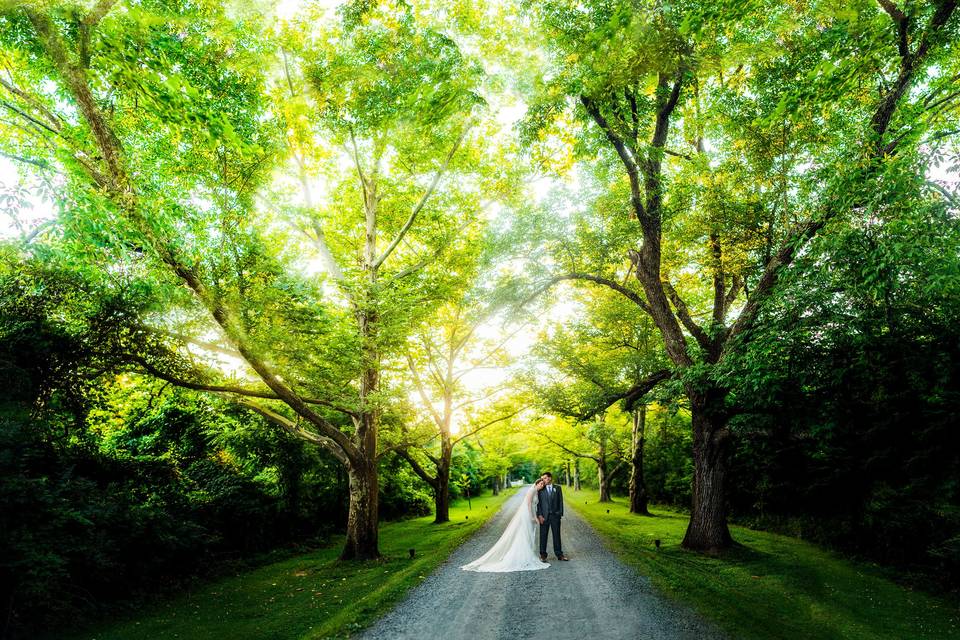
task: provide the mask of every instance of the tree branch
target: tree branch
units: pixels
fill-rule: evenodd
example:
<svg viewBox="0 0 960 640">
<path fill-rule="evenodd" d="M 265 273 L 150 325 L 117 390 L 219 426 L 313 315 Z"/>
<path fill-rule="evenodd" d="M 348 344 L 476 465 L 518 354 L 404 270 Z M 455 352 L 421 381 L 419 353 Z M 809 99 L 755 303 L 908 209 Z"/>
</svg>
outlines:
<svg viewBox="0 0 960 640">
<path fill-rule="evenodd" d="M 558 442 L 542 432 L 537 431 L 537 434 L 552 444 L 569 454 L 575 457 L 585 459 L 589 459 L 594 461 L 600 463 L 599 457 L 594 455 L 586 454 L 575 451 Z"/>
<path fill-rule="evenodd" d="M 322 416 L 311 410 L 303 400 L 280 380 L 270 367 L 251 350 L 245 341 L 242 325 L 235 320 L 232 313 L 210 292 L 192 269 L 177 258 L 170 242 L 160 239 L 143 216 L 138 197 L 124 166 L 122 146 L 94 98 L 84 69 L 70 62 L 63 42 L 49 16 L 31 7 L 26 7 L 25 11 L 36 31 L 43 47 L 77 105 L 92 134 L 107 169 L 108 182 L 106 186 L 111 197 L 134 221 L 159 256 L 193 292 L 223 330 L 227 338 L 268 387 L 295 412 L 315 425 L 323 436 L 335 442 L 352 462 L 362 462 L 362 454 L 349 437 Z"/>
<path fill-rule="evenodd" d="M 713 342 L 703 329 L 695 322 L 690 314 L 687 306 L 673 286 L 668 280 L 663 279 L 662 284 L 676 311 L 677 315 L 681 322 L 694 338 L 701 347 L 706 351 L 710 351 L 713 346 Z"/>
<path fill-rule="evenodd" d="M 389 282 L 394 282 L 412 274 L 439 258 L 443 253 L 461 233 L 473 223 L 473 220 L 468 220 L 461 225 L 451 237 L 440 244 L 437 247 L 432 253 L 415 263 L 406 267 L 389 278 Z"/>
<path fill-rule="evenodd" d="M 729 310 L 729 309 L 739 293 L 743 285 L 743 278 L 735 274 L 732 277 L 731 285 L 726 294 L 724 302 L 724 310 L 723 314 L 725 318 Z"/>
<path fill-rule="evenodd" d="M 488 422 L 452 440 L 454 445 L 465 439 L 474 435 L 484 429 L 492 425 L 509 419 L 517 415 L 527 408 L 525 406 L 508 414 L 503 415 Z"/>
<path fill-rule="evenodd" d="M 910 55 L 908 44 L 908 18 L 905 13 L 901 10 L 890 0 L 877 0 L 880 5 L 891 17 L 897 29 L 898 35 L 898 49 L 901 59 L 905 62 L 909 59 Z"/>
<path fill-rule="evenodd" d="M 293 421 L 270 409 L 253 402 L 243 397 L 233 400 L 239 405 L 249 409 L 278 425 L 293 436 L 321 446 L 333 455 L 346 467 L 349 463 L 349 458 L 336 442 L 331 439 L 311 431 L 304 429 Z"/>
<path fill-rule="evenodd" d="M 523 324 L 514 331 L 506 336 L 503 340 L 477 360 L 473 362 L 471 366 L 463 370 L 459 370 L 452 380 L 456 382 L 463 378 L 467 374 L 477 369 L 484 368 L 483 364 L 499 352 L 512 339 L 522 331 L 527 328 L 527 324 Z"/>
<path fill-rule="evenodd" d="M 15 161 L 35 166 L 41 169 L 47 169 L 51 166 L 44 160 L 36 160 L 0 150 L 0 155 Z"/>
<path fill-rule="evenodd" d="M 437 476 L 431 476 L 419 463 L 406 448 L 398 448 L 396 451 L 397 454 L 407 461 L 410 466 L 416 474 L 435 490 L 438 489 Z"/>
<path fill-rule="evenodd" d="M 644 232 L 646 242 L 659 241 L 660 220 L 659 216 L 662 198 L 662 155 L 665 148 L 669 129 L 670 118 L 678 102 L 682 86 L 683 72 L 678 70 L 672 88 L 666 73 L 658 73 L 657 100 L 658 108 L 654 132 L 644 165 L 644 185 L 646 196 L 646 211 L 654 213 L 655 219 L 648 222 Z M 669 93 L 663 96 L 669 87 Z"/>
<path fill-rule="evenodd" d="M 458 410 L 462 408 L 478 402 L 482 402 L 491 398 L 510 388 L 510 384 L 502 384 L 487 389 L 484 395 L 470 398 L 455 405 L 454 409 Z"/>
<path fill-rule="evenodd" d="M 665 369 L 652 373 L 621 396 L 624 401 L 626 411 L 632 411 L 637 402 L 640 400 L 660 383 L 672 377 L 672 372 Z"/>
<path fill-rule="evenodd" d="M 353 159 L 364 194 L 366 197 L 367 186 L 368 182 L 361 165 L 359 157 L 359 151 L 357 145 L 356 140 L 352 126 L 349 129 L 353 152 L 352 153 Z"/>
<path fill-rule="evenodd" d="M 598 107 L 589 97 L 582 95 L 580 100 L 586 111 L 601 129 L 617 152 L 628 174 L 631 190 L 631 201 L 638 219 L 643 220 L 646 214 L 640 190 L 639 169 L 636 160 L 629 151 L 623 139 L 615 133 Z"/>
<path fill-rule="evenodd" d="M 441 166 L 436 172 L 430 184 L 414 207 L 406 221 L 394 239 L 373 264 L 373 270 L 379 268 L 394 250 L 413 225 L 418 215 L 435 189 L 450 163 L 456 152 L 465 138 L 472 125 L 468 123 L 457 139 L 448 153 Z"/>
<path fill-rule="evenodd" d="M 875 144 L 865 144 L 867 160 L 874 161 L 893 151 L 881 143 L 902 97 L 906 92 L 935 38 L 951 17 L 957 6 L 957 0 L 946 0 L 938 5 L 923 34 L 915 52 L 902 61 L 901 70 L 894 87 L 889 90 L 877 106 L 870 122 Z M 723 348 L 724 353 L 731 341 L 743 334 L 754 324 L 761 302 L 774 290 L 780 271 L 792 262 L 797 252 L 824 227 L 827 222 L 840 212 L 827 203 L 819 218 L 811 218 L 798 226 L 790 233 L 779 251 L 767 264 L 759 281 L 749 296 L 740 316 L 727 334 Z"/>
<path fill-rule="evenodd" d="M 725 277 L 723 263 L 722 249 L 719 234 L 715 233 L 711 233 L 709 238 L 712 262 L 714 292 L 713 315 L 713 323 L 721 327 L 725 318 Z"/>
<path fill-rule="evenodd" d="M 771 293 L 777 282 L 781 270 L 792 262 L 798 250 L 818 232 L 826 223 L 829 218 L 825 216 L 818 220 L 809 219 L 791 232 L 781 248 L 771 259 L 767 264 L 761 277 L 748 299 L 742 311 L 726 336 L 723 351 L 736 338 L 750 328 L 755 320 L 761 301 Z"/>
<path fill-rule="evenodd" d="M 278 395 L 270 391 L 251 389 L 235 385 L 223 385 L 202 383 L 183 379 L 162 371 L 141 358 L 135 356 L 133 360 L 148 374 L 182 388 L 198 391 L 217 393 L 234 394 L 248 397 L 272 400 L 283 400 Z M 324 406 L 349 416 L 355 417 L 359 415 L 354 411 L 330 401 L 314 398 L 301 398 L 305 403 Z"/>
<path fill-rule="evenodd" d="M 438 428 L 442 429 L 444 426 L 444 421 L 428 398 L 418 369 L 409 351 L 406 355 L 409 368 L 413 377 L 417 389 L 423 403 L 430 413 Z"/>
<path fill-rule="evenodd" d="M 45 107 L 37 97 L 32 95 L 21 89 L 12 83 L 0 77 L 0 86 L 3 86 L 10 93 L 20 98 L 43 115 L 47 119 L 47 124 L 40 124 L 54 133 L 59 133 L 62 123 L 62 119 Z"/>
<path fill-rule="evenodd" d="M 67 85 L 92 133 L 106 165 L 108 176 L 113 179 L 112 189 L 120 193 L 129 187 L 127 175 L 123 166 L 117 139 L 99 109 L 89 87 L 84 69 L 71 63 L 64 45 L 57 32 L 56 27 L 48 16 L 32 7 L 28 7 L 24 10 L 35 29 L 44 49 Z"/>
<path fill-rule="evenodd" d="M 891 15 L 897 25 L 899 37 L 898 46 L 901 57 L 901 69 L 893 86 L 886 94 L 871 120 L 871 125 L 875 138 L 875 146 L 879 153 L 884 150 L 883 137 L 889 126 L 900 100 L 912 82 L 920 64 L 929 52 L 933 40 L 947 23 L 957 6 L 957 0 L 947 0 L 939 3 L 925 30 L 915 51 L 911 54 L 907 48 L 905 57 L 902 42 L 906 36 L 902 34 L 906 28 L 906 16 L 902 21 L 894 14 L 902 12 L 886 0 L 877 0 L 888 13 L 895 11 Z M 889 10 L 884 4 L 891 5 Z"/>
<path fill-rule="evenodd" d="M 15 106 L 5 101 L 0 101 L 0 105 L 5 107 L 12 112 L 36 126 L 45 130 L 55 135 L 59 135 L 59 131 L 46 123 L 41 121 Z"/>
<path fill-rule="evenodd" d="M 601 276 L 597 276 L 590 274 L 577 272 L 573 272 L 551 278 L 533 297 L 542 293 L 558 282 L 569 280 L 582 280 L 591 282 L 605 286 L 621 294 L 636 304 L 647 313 L 651 313 L 650 309 L 645 300 L 636 292 L 617 282 Z"/>
<path fill-rule="evenodd" d="M 570 414 L 573 418 L 582 422 L 590 419 L 601 413 L 618 401 L 623 400 L 627 411 L 632 411 L 635 404 L 660 383 L 672 377 L 672 371 L 664 369 L 651 374 L 628 389 L 624 391 L 610 393 L 602 397 L 598 403 L 589 409 L 578 414 Z"/>
<path fill-rule="evenodd" d="M 960 205 L 957 195 L 951 192 L 943 186 L 936 182 L 931 180 L 926 181 L 927 185 L 935 189 L 950 205 L 955 207 Z"/>
<path fill-rule="evenodd" d="M 626 467 L 627 461 L 622 459 L 620 459 L 617 465 L 610 471 L 609 471 L 607 475 L 608 479 L 612 479 L 614 475 L 621 471 L 622 469 Z"/>
<path fill-rule="evenodd" d="M 677 152 L 664 148 L 662 153 L 672 156 L 681 158 L 689 161 L 693 161 L 693 157 L 687 154 Z"/>
</svg>

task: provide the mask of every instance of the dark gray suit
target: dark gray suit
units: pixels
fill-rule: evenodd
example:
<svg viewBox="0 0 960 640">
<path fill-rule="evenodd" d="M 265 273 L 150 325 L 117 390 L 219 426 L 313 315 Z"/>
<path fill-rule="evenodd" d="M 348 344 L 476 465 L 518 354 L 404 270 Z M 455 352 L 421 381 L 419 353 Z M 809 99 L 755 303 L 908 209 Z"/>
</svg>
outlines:
<svg viewBox="0 0 960 640">
<path fill-rule="evenodd" d="M 560 521 L 563 515 L 563 496 L 559 485 L 550 484 L 538 491 L 538 501 L 536 515 L 544 517 L 544 522 L 540 525 L 539 544 L 541 557 L 546 555 L 547 541 L 548 534 L 552 531 L 554 553 L 558 558 L 564 555 L 562 549 L 560 530 Z"/>
</svg>

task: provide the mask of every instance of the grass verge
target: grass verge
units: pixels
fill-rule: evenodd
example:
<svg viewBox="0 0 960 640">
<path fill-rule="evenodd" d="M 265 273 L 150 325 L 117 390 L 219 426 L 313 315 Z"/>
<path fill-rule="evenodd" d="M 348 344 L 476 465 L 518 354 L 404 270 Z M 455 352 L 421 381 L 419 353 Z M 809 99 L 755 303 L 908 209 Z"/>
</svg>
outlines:
<svg viewBox="0 0 960 640">
<path fill-rule="evenodd" d="M 612 550 L 652 581 L 655 586 L 672 598 L 687 603 L 734 638 L 754 640 L 791 639 L 931 639 L 960 638 L 960 608 L 956 601 L 902 587 L 886 578 L 878 566 L 853 561 L 798 539 L 734 526 L 730 530 L 739 546 L 717 558 L 685 551 L 679 547 L 689 520 L 686 515 L 655 509 L 653 518 L 630 514 L 626 498 L 612 503 L 599 503 L 597 491 L 584 490 L 568 496 L 568 503 L 603 535 Z M 654 545 L 657 539 L 661 541 L 659 552 Z"/>
<path fill-rule="evenodd" d="M 383 524 L 380 530 L 380 547 L 385 559 L 379 561 L 337 562 L 342 542 L 309 553 L 266 565 L 251 571 L 209 582 L 194 591 L 152 606 L 138 616 L 70 634 L 60 630 L 55 636 L 65 640 L 214 639 L 299 640 L 346 637 L 366 626 L 395 605 L 410 589 L 421 581 L 489 518 L 515 490 L 508 490 L 499 496 L 485 495 L 472 499 L 472 508 L 464 500 L 453 502 L 450 511 L 451 522 L 435 526 L 432 516 Z M 411 560 L 408 551 L 415 548 L 415 557 Z"/>
</svg>

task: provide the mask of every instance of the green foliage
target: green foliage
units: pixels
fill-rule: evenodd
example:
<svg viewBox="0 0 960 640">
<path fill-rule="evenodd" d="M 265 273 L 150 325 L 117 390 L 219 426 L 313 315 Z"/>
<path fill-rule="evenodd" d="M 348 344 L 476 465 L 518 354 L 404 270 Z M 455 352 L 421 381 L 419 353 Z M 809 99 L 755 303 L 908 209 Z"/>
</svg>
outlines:
<svg viewBox="0 0 960 640">
<path fill-rule="evenodd" d="M 408 3 L 385 2 L 343 7 L 340 11 L 343 21 L 341 26 L 330 31 L 318 49 L 310 54 L 306 73 L 321 99 L 318 106 L 325 124 L 346 140 L 351 136 L 400 137 L 406 133 L 438 135 L 444 126 L 456 125 L 460 116 L 484 101 L 473 91 L 483 71 L 478 63 L 466 60 L 455 42 L 444 34 L 419 23 Z M 400 153 L 409 152 L 401 146 Z"/>
<path fill-rule="evenodd" d="M 602 453 L 613 465 L 628 458 L 630 431 L 624 393 L 664 369 L 673 376 L 649 393 L 644 475 L 653 501 L 685 507 L 690 502 L 693 395 L 717 391 L 716 433 L 732 432 L 729 506 L 740 520 L 789 532 L 955 585 L 960 571 L 960 460 L 952 443 L 960 402 L 960 242 L 955 185 L 932 176 L 958 169 L 958 20 L 947 3 L 593 0 L 507 3 L 355 1 L 331 11 L 311 2 L 292 20 L 271 23 L 269 3 L 145 0 L 133 2 L 6 2 L 0 10 L 0 154 L 18 167 L 21 182 L 0 188 L 0 212 L 18 233 L 0 246 L 0 600 L 22 628 L 108 609 L 115 600 L 237 557 L 339 531 L 346 519 L 347 475 L 338 459 L 287 432 L 324 425 L 363 444 L 362 456 L 379 464 L 381 517 L 427 514 L 430 497 L 424 484 L 393 451 L 409 444 L 435 454 L 444 429 L 484 428 L 454 448 L 451 492 L 471 496 L 507 470 L 528 477 L 562 469 L 580 453 L 582 479 L 591 485 Z M 646 565 L 669 588 L 722 604 L 734 590 L 765 616 L 758 632 L 778 634 L 777 615 L 797 621 L 796 634 L 854 636 L 900 628 L 891 601 L 914 596 L 851 575 L 849 567 L 805 546 L 741 530 L 760 555 L 718 559 L 680 557 L 672 542 Z M 537 322 L 538 342 L 520 383 L 509 378 L 495 403 L 461 380 L 444 385 L 434 353 L 470 336 L 484 316 Z M 365 565 L 341 596 L 360 603 L 336 615 L 333 602 L 294 591 L 299 634 L 318 613 L 331 616 L 321 633 L 347 632 L 395 600 L 431 562 L 417 558 L 366 601 L 362 592 L 381 569 Z M 646 309 L 663 281 L 677 290 L 661 309 L 678 328 L 672 358 Z M 470 353 L 469 367 L 514 368 L 516 355 L 500 348 L 492 357 Z M 387 552 L 425 535 L 419 519 L 397 524 Z M 879 595 L 874 603 L 816 590 L 823 579 Z M 430 388 L 417 411 L 405 368 L 419 365 Z M 661 250 L 650 283 L 638 283 L 638 250 Z M 424 429 L 427 406 L 444 396 L 446 426 Z M 527 116 L 510 132 L 496 109 L 525 103 Z M 436 529 L 437 547 L 447 550 L 473 528 Z M 680 520 L 660 515 L 646 532 L 676 537 Z M 804 567 L 770 588 L 750 571 L 778 577 L 789 561 Z M 53 205 L 54 219 L 33 227 L 30 212 L 36 202 Z M 279 385 L 309 402 L 312 414 L 274 397 Z M 315 569 L 329 583 L 337 570 L 325 549 Z M 209 595 L 206 619 L 217 630 L 222 600 Z M 916 618 L 946 636 L 956 624 Z M 721 342 L 741 316 L 749 321 L 733 341 Z M 553 323 L 550 302 L 564 301 L 564 320 Z M 241 591 L 259 606 L 270 588 Z M 380 441 L 358 437 L 366 417 Z M 483 427 L 502 410 L 517 418 Z M 745 627 L 736 603 L 723 613 Z M 711 578 L 690 588 L 695 571 Z M 636 205 L 658 209 L 648 221 Z"/>
<path fill-rule="evenodd" d="M 298 439 L 275 431 L 237 408 L 136 375 L 121 372 L 130 360 L 130 336 L 124 332 L 145 305 L 132 290 L 84 280 L 79 274 L 40 268 L 25 262 L 19 274 L 5 273 L 0 283 L 0 358 L 3 362 L 0 431 L 0 495 L 3 601 L 11 613 L 7 629 L 12 633 L 113 612 L 125 603 L 165 588 L 173 588 L 199 572 L 219 572 L 225 559 L 248 556 L 290 543 L 324 538 L 345 523 L 345 479 L 337 461 Z M 425 497 L 412 489 L 412 480 L 401 473 L 381 488 L 389 517 L 424 509 Z"/>
<path fill-rule="evenodd" d="M 956 480 L 960 463 L 950 443 L 956 429 L 955 408 L 960 400 L 960 338 L 957 334 L 960 234 L 956 220 L 940 206 L 911 205 L 902 185 L 900 200 L 866 225 L 852 225 L 823 238 L 798 265 L 798 271 L 783 282 L 781 296 L 765 310 L 764 323 L 741 358 L 730 359 L 731 378 L 738 381 L 733 400 L 745 411 L 732 422 L 737 434 L 732 504 L 742 517 L 907 569 L 931 574 L 948 583 L 957 582 L 958 562 L 954 541 L 958 533 Z"/>
<path fill-rule="evenodd" d="M 391 456 L 381 463 L 380 501 L 380 516 L 382 520 L 391 520 L 403 517 L 419 517 L 426 516 L 432 513 L 433 498 L 420 480 L 409 468 L 406 462 L 396 456 Z"/>
<path fill-rule="evenodd" d="M 646 486 L 652 502 L 671 506 L 676 508 L 687 509 L 690 505 L 693 470 L 692 452 L 692 436 L 689 423 L 690 419 L 688 411 L 654 404 L 647 407 L 646 440 L 644 454 L 644 475 Z"/>
<path fill-rule="evenodd" d="M 734 510 L 743 517 L 798 517 L 806 535 L 892 563 L 955 579 L 956 458 L 945 443 L 954 429 L 956 339 L 958 230 L 954 184 L 931 179 L 931 166 L 957 165 L 956 39 L 960 26 L 953 2 L 904 5 L 863 1 L 838 7 L 818 4 L 603 1 L 574 3 L 562 1 L 526 5 L 549 44 L 548 71 L 540 75 L 522 134 L 535 154 L 547 155 L 561 146 L 574 156 L 566 174 L 589 174 L 578 197 L 543 207 L 570 212 L 527 243 L 542 246 L 519 288 L 533 290 L 575 271 L 591 277 L 568 279 L 603 285 L 648 306 L 677 369 L 663 396 L 671 400 L 684 393 L 708 444 L 732 431 Z M 583 407 L 583 393 L 606 385 L 604 365 L 590 365 L 583 335 L 562 342 L 566 370 L 545 398 L 556 411 L 570 414 Z M 681 469 L 683 460 L 651 441 L 654 465 L 662 454 Z M 614 333 L 595 314 L 589 321 L 599 335 Z M 704 469 L 724 462 L 698 458 Z"/>
<path fill-rule="evenodd" d="M 38 422 L 10 416 L 2 422 L 2 480 L 0 484 L 3 504 L 4 598 L 13 613 L 10 629 L 48 625 L 110 609 L 110 601 L 157 587 L 161 581 L 197 571 L 197 562 L 206 564 L 213 553 L 263 550 L 290 533 L 277 526 L 276 502 L 252 481 L 230 468 L 205 459 L 181 468 L 160 457 L 142 455 L 133 460 L 114 457 L 79 444 L 69 444 L 52 434 L 38 431 Z"/>
</svg>

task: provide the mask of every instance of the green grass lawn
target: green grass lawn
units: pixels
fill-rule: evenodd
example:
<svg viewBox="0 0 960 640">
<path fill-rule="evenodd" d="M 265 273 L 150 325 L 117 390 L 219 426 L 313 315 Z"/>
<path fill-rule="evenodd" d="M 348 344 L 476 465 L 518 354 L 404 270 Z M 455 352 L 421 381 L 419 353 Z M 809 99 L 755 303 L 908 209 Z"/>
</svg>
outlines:
<svg viewBox="0 0 960 640">
<path fill-rule="evenodd" d="M 671 597 L 687 603 L 735 638 L 766 640 L 779 638 L 800 639 L 937 639 L 960 638 L 960 607 L 957 602 L 911 590 L 886 579 L 878 567 L 855 562 L 795 538 L 733 526 L 730 532 L 741 546 L 717 558 L 684 551 L 679 547 L 689 519 L 685 515 L 654 509 L 655 518 L 629 514 L 627 499 L 621 497 L 613 503 L 599 504 L 597 491 L 584 490 L 577 493 L 569 492 L 567 501 L 605 537 L 610 548 L 641 573 L 650 577 L 654 585 Z M 661 539 L 660 551 L 655 550 L 654 539 Z"/>
<path fill-rule="evenodd" d="M 380 544 L 385 560 L 361 562 L 336 562 L 342 541 L 330 547 L 263 566 L 236 576 L 219 579 L 174 599 L 155 605 L 133 618 L 70 634 L 61 631 L 52 636 L 66 640 L 209 639 L 311 639 L 344 637 L 365 626 L 392 607 L 412 587 L 421 581 L 500 507 L 515 490 L 508 490 L 499 496 L 485 495 L 473 499 L 470 510 L 465 500 L 455 502 L 450 508 L 450 523 L 434 525 L 432 516 L 384 524 L 380 530 Z M 415 548 L 415 558 L 411 560 L 408 551 Z"/>
</svg>

